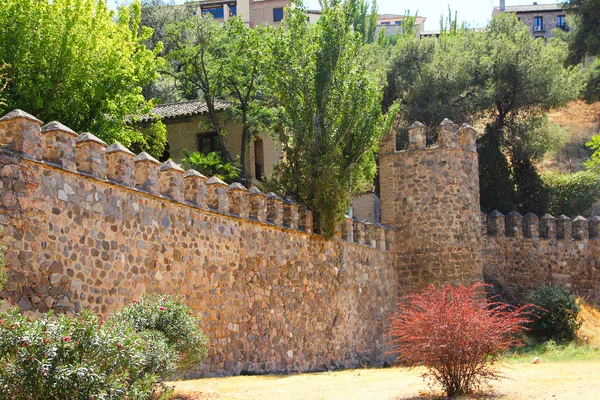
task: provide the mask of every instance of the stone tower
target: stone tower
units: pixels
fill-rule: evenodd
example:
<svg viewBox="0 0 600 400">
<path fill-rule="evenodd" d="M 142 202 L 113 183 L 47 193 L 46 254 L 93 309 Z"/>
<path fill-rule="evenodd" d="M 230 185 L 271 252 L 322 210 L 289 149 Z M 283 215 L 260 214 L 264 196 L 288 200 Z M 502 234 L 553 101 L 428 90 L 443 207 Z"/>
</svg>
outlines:
<svg viewBox="0 0 600 400">
<path fill-rule="evenodd" d="M 438 144 L 426 148 L 426 127 L 418 121 L 409 128 L 409 146 L 407 151 L 396 151 L 396 133 L 390 134 L 383 140 L 380 151 L 380 183 L 382 215 L 382 222 L 396 230 L 396 241 L 394 246 L 397 253 L 398 274 L 402 291 L 420 290 L 431 283 L 468 284 L 482 280 L 482 265 L 478 165 L 475 130 L 467 125 L 459 127 L 447 119 L 438 126 Z"/>
</svg>

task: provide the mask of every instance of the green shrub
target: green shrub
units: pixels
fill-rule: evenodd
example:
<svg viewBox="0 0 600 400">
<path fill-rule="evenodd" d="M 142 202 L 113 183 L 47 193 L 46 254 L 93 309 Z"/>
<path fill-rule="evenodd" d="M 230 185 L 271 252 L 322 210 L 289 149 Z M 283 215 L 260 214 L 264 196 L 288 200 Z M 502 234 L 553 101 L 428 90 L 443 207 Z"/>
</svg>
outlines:
<svg viewBox="0 0 600 400">
<path fill-rule="evenodd" d="M 600 197 L 600 176 L 597 172 L 591 171 L 581 171 L 570 174 L 548 174 L 543 177 L 546 186 L 549 192 L 549 199 L 548 212 L 556 216 L 563 214 L 574 217 L 575 215 L 588 214 L 592 206 Z"/>
<path fill-rule="evenodd" d="M 235 163 L 226 163 L 219 152 L 211 152 L 207 154 L 204 154 L 200 152 L 190 152 L 183 149 L 182 154 L 186 157 L 182 160 L 182 164 L 187 168 L 193 169 L 209 177 L 215 176 L 220 179 L 228 183 L 231 183 L 239 177 L 241 172 L 241 166 Z"/>
<path fill-rule="evenodd" d="M 151 373 L 144 372 L 145 364 L 143 348 L 148 345 L 133 330 L 116 327 L 109 329 L 103 327 L 98 317 L 87 311 L 76 317 L 47 315 L 43 318 L 31 320 L 19 313 L 18 309 L 13 309 L 0 316 L 0 399 L 29 400 L 35 393 L 35 399 L 89 399 L 94 398 L 129 399 L 147 399 L 157 378 Z"/>
<path fill-rule="evenodd" d="M 0 399 L 29 400 L 35 393 L 35 399 L 148 399 L 164 396 L 168 389 L 160 382 L 179 368 L 185 368 L 206 358 L 206 341 L 188 307 L 181 303 L 180 299 L 168 297 L 144 298 L 116 312 L 104 323 L 87 309 L 77 316 L 55 315 L 51 312 L 43 318 L 32 320 L 24 316 L 16 308 L 0 315 Z"/>
<path fill-rule="evenodd" d="M 129 326 L 148 340 L 156 344 L 156 349 L 149 349 L 150 353 L 160 349 L 164 356 L 155 361 L 163 365 L 157 366 L 162 375 L 168 376 L 177 369 L 186 369 L 204 360 L 207 354 L 206 344 L 207 340 L 198 327 L 197 321 L 188 306 L 182 302 L 182 298 L 169 296 L 157 296 L 153 297 L 144 296 L 138 301 L 134 301 L 128 306 L 114 313 L 110 319 L 109 324 Z M 149 353 L 148 358 L 153 360 L 153 355 Z"/>
<path fill-rule="evenodd" d="M 561 342 L 573 340 L 576 332 L 581 327 L 581 322 L 578 317 L 579 311 L 579 307 L 573 295 L 566 288 L 558 286 L 546 286 L 544 285 L 535 290 L 529 297 L 529 301 L 542 309 L 534 308 L 532 312 L 536 316 L 530 324 L 530 334 L 537 339 L 546 341 L 550 339 Z"/>
</svg>

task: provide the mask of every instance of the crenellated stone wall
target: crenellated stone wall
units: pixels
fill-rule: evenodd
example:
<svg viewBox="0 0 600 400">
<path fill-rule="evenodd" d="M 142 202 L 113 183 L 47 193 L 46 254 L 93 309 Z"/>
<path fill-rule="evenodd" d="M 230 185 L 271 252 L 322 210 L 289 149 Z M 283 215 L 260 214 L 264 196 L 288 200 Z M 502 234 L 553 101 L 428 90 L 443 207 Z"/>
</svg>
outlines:
<svg viewBox="0 0 600 400">
<path fill-rule="evenodd" d="M 563 214 L 557 218 L 547 214 L 539 218 L 534 214 L 521 215 L 514 211 L 505 216 L 496 210 L 488 215 L 482 214 L 483 260 L 483 273 L 486 281 L 493 283 L 496 288 L 514 301 L 523 301 L 531 290 L 544 284 L 565 286 L 579 296 L 594 304 L 600 304 L 600 274 L 598 260 L 600 260 L 600 217 L 593 217 L 588 220 L 580 216 L 572 220 Z"/>
<path fill-rule="evenodd" d="M 382 363 L 391 356 L 386 354 L 385 322 L 397 300 L 397 275 L 391 250 L 393 233 L 383 227 L 348 219 L 345 234 L 330 242 L 312 233 L 312 213 L 291 201 L 236 184 L 228 185 L 216 178 L 209 179 L 192 170 L 185 172 L 171 160 L 161 164 L 145 152 L 136 156 L 118 143 L 109 146 L 90 133 L 77 134 L 57 122 L 46 124 L 19 110 L 0 118 L 0 224 L 3 228 L 0 245 L 4 248 L 9 277 L 1 297 L 36 316 L 50 309 L 71 313 L 87 307 L 103 315 L 145 294 L 182 294 L 202 319 L 202 328 L 210 339 L 209 356 L 198 375 L 304 371 Z"/>
<path fill-rule="evenodd" d="M 395 134 L 393 132 L 384 139 L 380 151 L 380 184 L 382 215 L 382 222 L 396 229 L 397 264 L 399 268 L 399 292 L 422 290 L 432 283 L 468 284 L 481 281 L 482 275 L 478 167 L 477 154 L 475 145 L 476 135 L 474 129 L 467 125 L 460 127 L 445 119 L 438 129 L 438 143 L 431 147 L 426 147 L 425 125 L 417 122 L 409 128 L 409 147 L 407 151 L 397 151 Z"/>
<path fill-rule="evenodd" d="M 202 328 L 210 339 L 209 356 L 196 375 L 307 371 L 385 363 L 391 357 L 387 352 L 386 322 L 401 295 L 438 283 L 467 284 L 488 279 L 517 300 L 542 283 L 563 284 L 588 299 L 600 305 L 600 289 L 596 261 L 600 255 L 600 219 L 560 217 L 493 213 L 488 216 L 479 213 L 478 169 L 474 130 L 469 125 L 457 126 L 447 119 L 439 126 L 439 144 L 425 147 L 425 127 L 417 122 L 409 129 L 409 150 L 397 152 L 394 132 L 383 140 L 380 151 L 380 183 L 383 226 L 346 217 L 332 241 L 313 233 L 312 213 L 289 199 L 204 176 L 193 170 L 185 171 L 172 161 L 161 163 L 145 153 L 136 155 L 118 143 L 108 145 L 90 133 L 77 134 L 57 121 L 44 125 L 34 117 L 17 109 L 0 119 L 0 244 L 4 249 L 9 278 L 0 297 L 36 316 L 50 309 L 74 313 L 86 307 L 104 315 L 144 294 L 181 294 L 201 318 Z"/>
</svg>

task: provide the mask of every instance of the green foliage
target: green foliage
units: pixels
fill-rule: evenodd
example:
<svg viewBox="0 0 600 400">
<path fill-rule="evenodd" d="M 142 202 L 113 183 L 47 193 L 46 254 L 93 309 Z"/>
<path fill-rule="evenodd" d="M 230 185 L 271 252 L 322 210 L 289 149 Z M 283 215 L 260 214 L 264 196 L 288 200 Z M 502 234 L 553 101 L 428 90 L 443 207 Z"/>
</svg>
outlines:
<svg viewBox="0 0 600 400">
<path fill-rule="evenodd" d="M 547 174 L 543 176 L 544 183 L 549 192 L 549 197 L 548 212 L 555 216 L 563 214 L 570 216 L 583 215 L 589 213 L 593 204 L 600 198 L 600 177 L 596 171 L 591 170 L 567 174 Z"/>
<path fill-rule="evenodd" d="M 580 327 L 582 323 L 578 317 L 579 311 L 579 307 L 573 295 L 566 288 L 558 286 L 546 286 L 544 285 L 535 290 L 529 297 L 529 302 L 541 308 L 534 308 L 532 313 L 537 317 L 531 320 L 529 333 L 533 336 L 544 341 L 551 339 L 558 341 L 568 341 L 573 340 L 577 331 Z"/>
<path fill-rule="evenodd" d="M 600 59 L 596 59 L 592 65 L 586 70 L 586 74 L 585 85 L 582 94 L 583 99 L 587 102 L 591 103 L 596 101 L 600 101 Z"/>
<path fill-rule="evenodd" d="M 219 71 L 218 82 L 220 95 L 229 101 L 231 105 L 227 111 L 228 120 L 241 122 L 242 134 L 239 152 L 240 156 L 240 176 L 244 178 L 248 175 L 246 169 L 247 162 L 246 157 L 254 136 L 269 129 L 276 119 L 276 109 L 267 106 L 265 98 L 268 93 L 265 74 L 270 60 L 268 48 L 272 35 L 272 29 L 266 27 L 248 28 L 238 16 L 227 20 L 223 27 L 224 33 L 224 39 L 220 51 L 223 56 L 221 61 L 222 65 Z"/>
<path fill-rule="evenodd" d="M 456 17 L 450 12 L 438 40 L 421 40 L 407 36 L 398 41 L 389 64 L 386 104 L 399 98 L 403 103 L 400 131 L 417 119 L 428 126 L 428 143 L 435 141 L 437 135 L 436 127 L 446 117 L 457 123 L 486 121 L 485 134 L 479 140 L 480 164 L 481 204 L 483 209 L 498 209 L 505 212 L 513 209 L 540 210 L 544 208 L 546 196 L 541 180 L 534 167 L 535 162 L 555 146 L 560 135 L 550 127 L 544 113 L 576 97 L 581 85 L 580 69 L 563 67 L 567 52 L 566 42 L 554 39 L 547 44 L 534 38 L 513 13 L 505 13 L 493 19 L 486 31 L 469 31 L 458 26 Z"/>
<path fill-rule="evenodd" d="M 208 13 L 203 15 L 191 17 L 183 22 L 172 24 L 167 27 L 167 34 L 166 38 L 168 46 L 172 49 L 166 56 L 171 65 L 172 70 L 170 74 L 175 78 L 182 93 L 187 99 L 202 98 L 206 103 L 210 122 L 218 137 L 224 160 L 229 163 L 233 162 L 233 156 L 223 140 L 225 133 L 222 120 L 215 110 L 215 100 L 220 97 L 221 76 L 224 65 L 223 61 L 226 56 L 224 51 L 225 31 Z"/>
<path fill-rule="evenodd" d="M 348 210 L 350 196 L 373 180 L 375 169 L 375 152 L 382 132 L 390 126 L 390 119 L 381 115 L 382 84 L 376 71 L 366 69 L 361 37 L 353 30 L 346 3 L 336 4 L 324 8 L 316 25 L 308 24 L 306 13 L 300 2 L 290 9 L 282 27 L 277 32 L 272 48 L 273 66 L 270 76 L 273 94 L 280 106 L 282 127 L 277 134 L 286 158 L 276 168 L 274 180 L 280 194 L 290 196 L 313 211 L 316 224 L 326 237 L 332 237 L 338 224 Z M 395 116 L 397 108 L 393 107 L 389 113 Z"/>
<path fill-rule="evenodd" d="M 98 317 L 87 311 L 76 317 L 47 315 L 47 317 L 31 320 L 24 316 L 16 308 L 0 315 L 0 362 L 3 366 L 0 370 L 0 399 L 22 400 L 31 399 L 32 393 L 39 400 L 63 398 L 83 399 L 100 398 L 123 399 L 147 399 L 157 378 L 151 371 L 146 371 L 145 346 L 151 345 L 129 329 L 115 326 L 112 330 L 104 327 Z"/>
<path fill-rule="evenodd" d="M 577 63 L 582 61 L 586 54 L 591 56 L 600 55 L 600 0 L 570 0 L 567 2 L 568 10 L 574 15 L 575 28 L 572 40 L 569 47 L 569 63 Z"/>
<path fill-rule="evenodd" d="M 119 141 L 126 146 L 136 144 L 147 147 L 155 156 L 160 155 L 156 149 L 146 143 L 147 138 L 127 124 L 127 116 L 144 114 L 150 110 L 152 104 L 145 101 L 142 92 L 143 86 L 155 79 L 160 46 L 151 51 L 143 44 L 152 34 L 151 30 L 140 25 L 140 4 L 136 1 L 129 7 L 121 7 L 116 16 L 103 1 L 91 0 L 56 0 L 51 2 L 34 0 L 4 0 L 0 9 L 0 62 L 11 64 L 8 73 L 9 83 L 5 92 L 7 109 L 21 108 L 45 121 L 58 120 L 77 131 L 90 131 L 109 143 Z"/>
<path fill-rule="evenodd" d="M 225 162 L 219 152 L 212 152 L 205 154 L 198 152 L 190 152 L 184 149 L 182 152 L 184 156 L 181 163 L 187 168 L 193 169 L 209 177 L 214 176 L 228 183 L 235 181 L 240 175 L 241 168 L 238 164 Z"/>
<path fill-rule="evenodd" d="M 0 315 L 0 380 L 0 399 L 22 400 L 30 399 L 33 393 L 36 399 L 141 399 L 157 398 L 169 389 L 160 383 L 178 368 L 188 368 L 206 358 L 206 341 L 188 307 L 179 300 L 169 296 L 153 298 L 144 297 L 110 316 L 105 324 L 95 315 L 86 309 L 78 316 L 56 315 L 49 313 L 43 318 L 32 320 L 22 315 L 16 308 Z"/>
<path fill-rule="evenodd" d="M 108 322 L 108 326 L 122 326 L 131 327 L 146 340 L 157 345 L 145 349 L 146 360 L 150 360 L 151 370 L 156 371 L 162 376 L 169 376 L 177 368 L 185 370 L 203 361 L 207 357 L 206 339 L 198 327 L 198 321 L 193 315 L 191 309 L 183 302 L 181 297 L 163 296 L 148 297 L 144 295 L 139 301 L 134 301 L 128 306 L 114 313 Z"/>
<path fill-rule="evenodd" d="M 346 9 L 349 15 L 355 32 L 359 33 L 364 43 L 371 43 L 375 41 L 375 36 L 377 25 L 377 14 L 378 8 L 376 0 L 371 1 L 365 0 L 347 0 Z M 334 6 L 338 1 L 329 1 L 330 5 Z M 385 34 L 385 29 L 382 29 L 379 34 L 380 38 L 382 30 Z"/>
</svg>

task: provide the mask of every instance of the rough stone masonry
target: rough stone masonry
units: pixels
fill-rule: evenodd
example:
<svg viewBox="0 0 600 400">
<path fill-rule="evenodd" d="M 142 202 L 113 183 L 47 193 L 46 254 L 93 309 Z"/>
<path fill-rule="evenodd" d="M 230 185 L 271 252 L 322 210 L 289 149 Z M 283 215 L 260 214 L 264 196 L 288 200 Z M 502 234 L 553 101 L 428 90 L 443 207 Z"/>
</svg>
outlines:
<svg viewBox="0 0 600 400">
<path fill-rule="evenodd" d="M 330 242 L 312 232 L 312 213 L 289 200 L 204 176 L 192 170 L 186 172 L 170 161 L 161 164 L 146 153 L 135 155 L 118 143 L 109 146 L 90 133 L 78 134 L 58 122 L 45 124 L 23 111 L 16 110 L 0 118 L 0 226 L 0 245 L 4 248 L 8 274 L 2 297 L 35 316 L 50 309 L 74 313 L 85 307 L 104 315 L 144 294 L 181 294 L 199 315 L 204 331 L 210 339 L 209 355 L 197 375 L 306 371 L 382 364 L 391 358 L 387 353 L 386 320 L 403 294 L 426 287 L 429 283 L 469 284 L 489 276 L 509 288 L 528 288 L 551 279 L 571 286 L 573 290 L 598 298 L 597 274 L 590 266 L 596 258 L 597 225 L 574 221 L 572 237 L 569 223 L 556 221 L 562 236 L 551 233 L 547 240 L 511 232 L 516 219 L 480 218 L 475 130 L 446 121 L 439 127 L 440 143 L 426 149 L 422 124 L 411 127 L 409 151 L 396 151 L 393 133 L 382 142 L 380 159 L 383 220 L 385 227 L 347 218 L 340 226 L 338 237 Z"/>
</svg>

